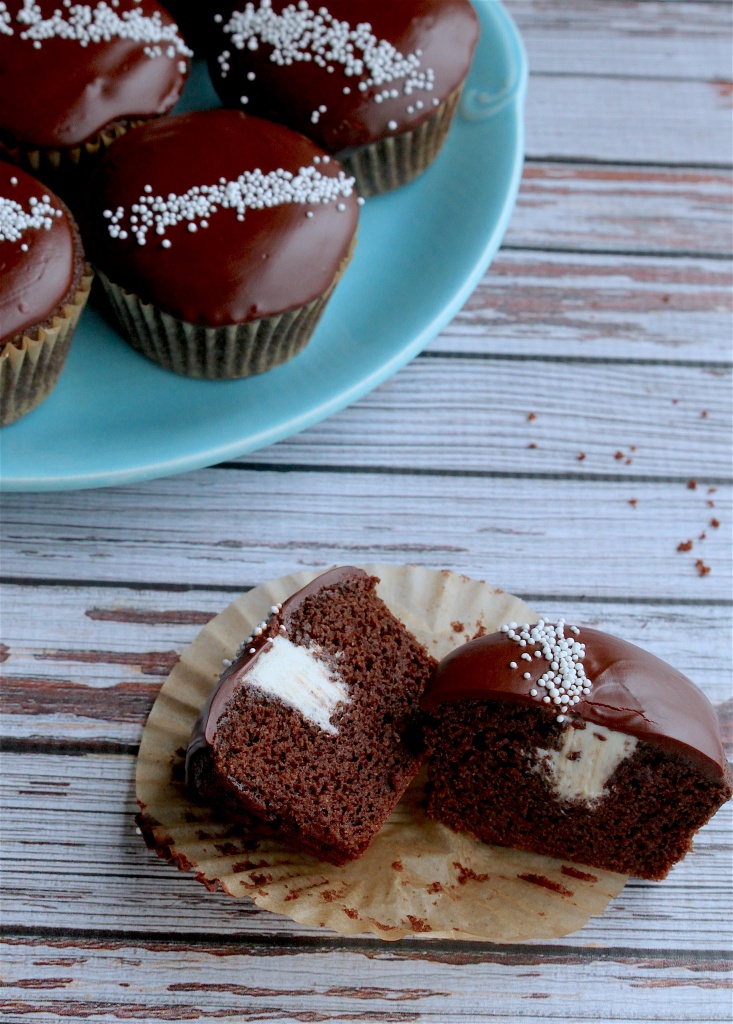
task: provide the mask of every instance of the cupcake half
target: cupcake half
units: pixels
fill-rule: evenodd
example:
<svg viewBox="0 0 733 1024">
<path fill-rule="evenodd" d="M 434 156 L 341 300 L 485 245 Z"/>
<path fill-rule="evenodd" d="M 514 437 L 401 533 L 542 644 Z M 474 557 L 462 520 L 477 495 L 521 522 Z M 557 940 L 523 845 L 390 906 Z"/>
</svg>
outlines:
<svg viewBox="0 0 733 1024">
<path fill-rule="evenodd" d="M 211 78 L 225 105 L 246 110 L 283 123 L 311 137 L 333 155 L 356 177 L 358 190 L 364 197 L 388 191 L 415 179 L 435 159 L 445 139 L 467 75 L 479 33 L 478 18 L 469 0 L 328 0 L 324 3 L 281 0 L 242 0 L 211 16 L 216 25 L 210 60 Z"/>
<path fill-rule="evenodd" d="M 480 637 L 447 654 L 438 667 L 424 695 L 429 772 L 429 816 L 488 843 L 508 846 L 642 878 L 660 879 L 689 851 L 694 834 L 733 794 L 733 773 L 725 757 L 715 710 L 701 691 L 686 677 L 653 655 L 619 638 L 594 629 L 541 620 L 534 624 L 506 623 L 499 632 Z"/>
<path fill-rule="evenodd" d="M 20 170 L 0 161 L 0 426 L 10 424 L 40 404 L 55 386 L 66 359 L 73 334 L 89 293 L 92 273 L 86 267 L 79 231 L 68 208 L 40 182 Z"/>
<path fill-rule="evenodd" d="M 83 187 L 84 178 L 106 147 L 130 127 L 169 111 L 177 101 L 187 76 L 190 52 L 169 13 L 154 0 L 110 0 L 82 5 L 63 3 L 58 0 L 5 0 L 0 9 L 0 155 L 44 180 L 70 201 Z"/>
<path fill-rule="evenodd" d="M 307 139 L 283 127 L 232 110 L 212 110 L 152 122 L 122 137 L 107 153 L 92 184 L 86 220 L 90 250 L 124 334 L 134 348 L 167 369 L 192 377 L 226 379 L 250 376 L 276 366 L 298 353 L 306 344 L 351 255 L 358 218 L 358 200 L 352 183 L 336 162 Z"/>
</svg>

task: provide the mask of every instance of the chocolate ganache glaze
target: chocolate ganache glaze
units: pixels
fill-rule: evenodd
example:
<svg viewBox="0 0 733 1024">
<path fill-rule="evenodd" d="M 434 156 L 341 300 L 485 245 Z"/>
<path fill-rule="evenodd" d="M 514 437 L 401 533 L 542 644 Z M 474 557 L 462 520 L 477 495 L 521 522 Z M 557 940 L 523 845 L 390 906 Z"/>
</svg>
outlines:
<svg viewBox="0 0 733 1024">
<path fill-rule="evenodd" d="M 88 244 L 96 264 L 112 281 L 182 321 L 214 327 L 252 321 L 302 307 L 327 291 L 350 249 L 357 224 L 359 200 L 339 165 L 308 139 L 283 127 L 236 111 L 219 109 L 182 115 L 151 122 L 124 135 L 108 150 L 92 182 L 86 220 Z"/>
<path fill-rule="evenodd" d="M 159 115 L 171 109 L 180 94 L 188 73 L 189 51 L 169 14 L 154 0 L 125 0 L 67 5 L 58 0 L 3 0 L 0 4 L 0 136 L 11 146 L 15 140 L 31 147 L 62 148 L 74 146 L 94 137 L 104 126 L 118 120 Z"/>
<path fill-rule="evenodd" d="M 423 696 L 422 707 L 429 711 L 444 703 L 467 700 L 507 700 L 541 707 L 550 705 L 568 713 L 557 716 L 559 721 L 573 716 L 678 752 L 692 759 L 706 775 L 718 780 L 731 774 L 722 746 L 718 720 L 713 706 L 693 682 L 660 659 L 619 638 L 589 628 L 564 627 L 568 639 L 586 647 L 579 662 L 585 675 L 575 701 L 545 699 L 552 692 L 540 682 L 548 667 L 547 659 L 534 654 L 542 645 L 526 640 L 523 647 L 505 631 L 478 638 L 454 650 L 440 662 Z M 534 627 L 511 625 L 516 635 Z"/>
<path fill-rule="evenodd" d="M 479 33 L 478 17 L 468 0 L 302 0 L 296 3 L 289 0 L 245 0 L 220 6 L 209 60 L 212 80 L 224 103 L 285 123 L 319 142 L 328 152 L 344 155 L 376 140 L 413 129 L 432 115 L 438 105 L 463 83 L 470 66 Z"/>
<path fill-rule="evenodd" d="M 83 267 L 83 253 L 77 231 L 66 206 L 39 181 L 18 169 L 0 161 L 0 343 L 21 335 L 26 330 L 43 324 L 71 298 L 80 280 Z"/>
<path fill-rule="evenodd" d="M 287 626 L 289 617 L 301 606 L 306 599 L 322 590 L 345 583 L 368 578 L 368 574 L 354 566 L 340 566 L 322 574 L 291 596 L 280 607 L 274 606 L 269 619 L 259 624 L 252 636 L 246 639 L 230 666 L 225 669 L 206 703 L 202 708 L 195 724 L 188 747 L 186 761 L 187 771 L 192 757 L 201 749 L 214 743 L 218 723 L 231 699 L 239 688 L 246 683 L 246 676 L 262 653 L 272 644 L 270 636 L 273 630 L 277 631 L 281 625 Z"/>
</svg>

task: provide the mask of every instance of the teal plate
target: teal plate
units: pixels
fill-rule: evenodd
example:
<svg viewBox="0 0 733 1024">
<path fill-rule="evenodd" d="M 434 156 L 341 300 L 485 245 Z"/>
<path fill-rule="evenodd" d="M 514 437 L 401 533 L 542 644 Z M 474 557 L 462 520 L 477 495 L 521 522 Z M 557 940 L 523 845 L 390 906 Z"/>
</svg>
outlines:
<svg viewBox="0 0 733 1024">
<path fill-rule="evenodd" d="M 523 156 L 523 107 L 527 76 L 526 60 L 518 31 L 498 0 L 475 0 L 482 26 L 481 38 L 456 120 L 439 158 L 419 180 L 389 195 L 369 200 L 362 210 L 356 253 L 308 347 L 294 360 L 261 376 L 234 382 L 202 382 L 173 375 L 134 353 L 93 307 L 86 310 L 76 333 L 66 368 L 51 396 L 33 413 L 1 431 L 0 485 L 6 490 L 39 491 L 111 486 L 166 476 L 232 459 L 285 438 L 340 410 L 377 386 L 422 350 L 457 313 L 483 275 L 504 235 L 519 186 Z M 203 65 L 197 63 L 179 109 L 218 106 Z"/>
</svg>

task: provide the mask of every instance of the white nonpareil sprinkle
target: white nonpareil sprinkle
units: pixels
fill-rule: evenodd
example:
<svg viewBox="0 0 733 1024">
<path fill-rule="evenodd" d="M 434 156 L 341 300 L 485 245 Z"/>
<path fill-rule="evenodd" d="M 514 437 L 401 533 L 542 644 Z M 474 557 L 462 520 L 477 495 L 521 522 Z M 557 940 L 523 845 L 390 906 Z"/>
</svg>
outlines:
<svg viewBox="0 0 733 1024">
<path fill-rule="evenodd" d="M 185 222 L 189 232 L 196 232 L 199 227 L 206 227 L 209 217 L 221 210 L 232 209 L 242 221 L 247 209 L 263 209 L 289 204 L 328 204 L 353 194 L 355 179 L 341 171 L 336 175 L 324 175 L 313 166 L 299 168 L 297 174 L 280 168 L 266 174 L 260 170 L 244 171 L 234 182 L 221 178 L 217 184 L 194 186 L 182 195 L 170 193 L 165 197 L 153 194 L 152 186 L 145 186 L 141 195 L 128 211 L 123 207 L 104 211 L 103 216 L 109 221 L 108 230 L 111 237 L 123 240 L 133 234 L 139 245 L 144 245 L 151 230 L 158 236 L 165 236 L 169 228 Z M 339 204 L 338 210 L 346 209 L 345 204 Z M 167 240 L 163 239 L 162 245 L 168 249 Z"/>
<path fill-rule="evenodd" d="M 53 207 L 49 196 L 43 195 L 40 200 L 34 197 L 29 198 L 29 209 L 25 210 L 21 204 L 14 200 L 0 196 L 0 242 L 6 241 L 13 242 L 19 241 L 27 230 L 50 230 L 53 225 L 54 218 L 63 216 L 63 210 Z"/>
<path fill-rule="evenodd" d="M 11 24 L 11 16 L 7 10 L 6 3 L 0 0 L 0 34 L 10 35 L 14 34 Z"/>
<path fill-rule="evenodd" d="M 565 621 L 561 619 L 556 623 L 547 623 L 543 620 L 532 626 L 526 624 L 519 626 L 515 621 L 502 626 L 500 631 L 520 647 L 532 646 L 539 648 L 534 653 L 534 657 L 541 656 L 550 664 L 535 684 L 538 689 L 530 689 L 530 696 L 536 696 L 545 703 L 553 703 L 560 711 L 557 722 L 564 722 L 564 717 L 573 706 L 590 693 L 591 685 L 582 664 L 585 654 L 585 646 L 573 637 L 580 634 L 578 627 L 569 626 L 570 637 L 565 637 Z M 523 652 L 522 658 L 532 661 L 532 655 Z M 523 673 L 524 679 L 531 679 L 531 673 Z M 517 667 L 513 661 L 509 667 Z"/>
<path fill-rule="evenodd" d="M 113 9 L 118 3 L 99 2 L 95 5 L 65 2 L 48 17 L 44 17 L 39 5 L 33 0 L 24 0 L 23 7 L 16 16 L 16 21 L 27 27 L 20 32 L 20 39 L 32 41 L 35 48 L 41 48 L 43 41 L 54 38 L 76 41 L 84 48 L 91 43 L 108 42 L 115 38 L 147 44 L 143 51 L 150 59 L 163 56 L 171 60 L 181 56 L 189 57 L 193 55 L 178 32 L 176 24 L 164 25 L 159 12 L 145 16 L 137 7 L 119 14 Z M 0 4 L 0 33 L 14 34 L 5 3 Z"/>
<path fill-rule="evenodd" d="M 409 96 L 416 90 L 430 91 L 434 88 L 435 76 L 433 69 L 422 67 L 422 50 L 404 55 L 391 43 L 374 35 L 369 22 L 360 22 L 353 27 L 346 21 L 339 21 L 323 5 L 314 10 L 306 0 L 286 6 L 280 14 L 273 11 L 271 0 L 260 0 L 257 5 L 250 0 L 242 11 L 235 11 L 222 30 L 230 36 L 232 45 L 239 50 L 258 51 L 261 42 L 272 47 L 270 61 L 281 66 L 291 65 L 295 62 L 311 62 L 331 73 L 339 65 L 347 77 L 360 79 L 358 89 L 364 93 L 371 87 L 400 83 L 400 88 L 381 89 L 373 98 L 376 103 L 402 95 Z M 229 52 L 225 50 L 219 59 L 224 78 L 229 70 Z M 310 116 L 316 124 L 325 109 L 321 108 Z"/>
</svg>

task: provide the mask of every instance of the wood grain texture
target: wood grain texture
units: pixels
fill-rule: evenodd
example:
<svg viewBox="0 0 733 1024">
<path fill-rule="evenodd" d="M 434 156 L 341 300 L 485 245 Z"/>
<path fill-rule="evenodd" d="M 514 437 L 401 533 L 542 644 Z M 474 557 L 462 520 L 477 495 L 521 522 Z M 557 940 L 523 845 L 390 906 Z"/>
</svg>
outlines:
<svg viewBox="0 0 733 1024">
<path fill-rule="evenodd" d="M 559 159 L 609 161 L 618 160 L 629 163 L 731 167 L 731 118 L 731 91 L 728 82 L 657 80 L 641 78 L 586 77 L 572 74 L 557 76 L 538 74 L 530 77 L 526 117 L 526 154 L 533 159 Z"/>
<path fill-rule="evenodd" d="M 147 715 L 172 664 L 197 634 L 202 624 L 229 604 L 235 595 L 217 590 L 153 591 L 96 587 L 7 585 L 4 590 L 4 631 L 13 642 L 3 650 L 0 680 L 0 701 L 3 707 L 0 734 L 5 739 L 74 743 L 99 742 L 137 744 Z M 527 595 L 540 614 L 575 621 L 620 635 L 668 661 L 696 681 L 713 703 L 726 706 L 730 696 L 729 670 L 716 653 L 732 640 L 729 608 L 700 605 L 626 604 L 568 599 L 564 601 Z M 470 638 L 474 624 L 466 623 L 465 640 Z M 43 638 L 38 636 L 37 622 L 44 622 Z"/>
<path fill-rule="evenodd" d="M 146 849 L 134 826 L 134 757 L 122 755 L 67 755 L 8 753 L 3 754 L 2 811 L 6 837 L 2 852 L 6 865 L 4 926 L 9 929 L 104 931 L 124 937 L 126 932 L 178 935 L 291 935 L 329 938 L 325 930 L 303 926 L 259 909 L 247 900 L 237 901 L 221 893 L 211 894 L 189 875 L 183 875 Z M 724 950 L 717 908 L 729 905 L 733 891 L 727 843 L 733 817 L 733 805 L 727 804 L 697 836 L 694 852 L 676 866 L 663 883 L 632 881 L 606 911 L 575 934 L 550 944 L 578 948 L 597 942 L 606 948 Z"/>
<path fill-rule="evenodd" d="M 578 252 L 597 251 L 648 254 L 710 254 L 731 255 L 733 240 L 730 228 L 733 192 L 730 171 L 673 170 L 663 167 L 625 167 L 530 161 L 525 165 L 519 197 L 505 240 L 505 246 L 539 249 L 568 249 Z"/>
<path fill-rule="evenodd" d="M 474 357 L 418 358 L 397 376 L 343 412 L 274 447 L 243 457 L 240 462 L 265 466 L 323 466 L 459 473 L 554 474 L 585 478 L 591 495 L 594 478 L 604 476 L 625 480 L 690 479 L 725 481 L 730 480 L 731 374 L 726 367 L 590 363 L 573 365 L 539 359 L 524 362 L 478 355 Z M 486 324 L 476 336 L 485 344 Z"/>
<path fill-rule="evenodd" d="M 231 585 L 240 587 L 306 568 L 356 562 L 410 562 L 491 579 L 509 592 L 655 598 L 670 597 L 707 601 L 730 600 L 732 500 L 728 489 L 719 489 L 710 499 L 702 487 L 632 480 L 590 482 L 585 479 L 352 472 L 263 469 L 218 469 L 107 491 L 102 505 L 94 492 L 8 496 L 4 503 L 5 573 L 21 577 L 115 581 L 123 574 L 130 582 Z M 707 532 L 698 549 L 680 553 L 678 545 Z M 711 571 L 701 577 L 695 563 L 700 557 Z M 711 515 L 718 515 L 719 529 L 707 530 Z M 599 566 L 599 542 L 604 554 Z"/>
<path fill-rule="evenodd" d="M 733 280 L 728 262 L 679 259 L 675 260 L 578 254 L 506 252 L 495 262 L 465 306 L 443 335 L 432 343 L 431 350 L 443 351 L 444 336 L 452 338 L 452 350 L 577 358 L 719 361 L 730 361 L 731 287 Z"/>
<path fill-rule="evenodd" d="M 173 662 L 205 622 L 242 590 L 283 573 L 346 561 L 410 562 L 458 569 L 518 593 L 545 615 L 566 615 L 617 633 L 665 657 L 699 682 L 720 710 L 725 738 L 733 743 L 733 708 L 728 651 L 731 646 L 731 293 L 732 7 L 712 0 L 507 0 L 527 44 L 532 75 L 527 102 L 527 165 L 505 247 L 462 312 L 421 358 L 351 409 L 282 444 L 219 468 L 121 490 L 5 497 L 2 501 L 3 642 L 0 646 L 4 716 L 2 855 L 7 907 L 0 1017 L 3 1023 L 130 1020 L 387 1021 L 729 1021 L 730 1014 L 731 805 L 702 830 L 693 853 L 662 884 L 631 882 L 603 915 L 559 943 L 507 948 L 408 941 L 386 949 L 373 939 L 340 940 L 206 890 L 147 852 L 133 826 L 134 747 L 151 703 Z"/>
<path fill-rule="evenodd" d="M 638 0 L 573 0 L 572 7 L 552 0 L 508 0 L 507 5 L 522 34 L 533 73 L 577 74 L 689 79 L 708 81 L 730 81 L 733 74 L 733 60 L 729 43 L 733 26 L 733 15 L 729 4 Z"/>
<path fill-rule="evenodd" d="M 4 1020 L 51 1020 L 55 1012 L 91 1022 L 121 1019 L 144 1024 L 160 1021 L 308 1021 L 463 1024 L 468 1021 L 512 1022 L 521 1019 L 592 1021 L 663 1021 L 673 999 L 676 1021 L 726 1021 L 730 996 L 724 962 L 704 957 L 689 964 L 674 957 L 636 957 L 627 953 L 538 956 L 537 951 L 494 951 L 490 947 L 463 952 L 432 948 L 416 963 L 397 947 L 384 954 L 372 949 L 300 950 L 294 947 L 260 950 L 244 943 L 241 947 L 202 945 L 192 949 L 173 943 L 142 943 L 134 948 L 116 942 L 33 942 L 17 940 L 2 945 L 7 977 L 0 999 Z"/>
</svg>

